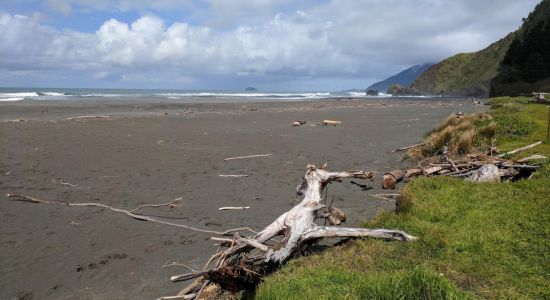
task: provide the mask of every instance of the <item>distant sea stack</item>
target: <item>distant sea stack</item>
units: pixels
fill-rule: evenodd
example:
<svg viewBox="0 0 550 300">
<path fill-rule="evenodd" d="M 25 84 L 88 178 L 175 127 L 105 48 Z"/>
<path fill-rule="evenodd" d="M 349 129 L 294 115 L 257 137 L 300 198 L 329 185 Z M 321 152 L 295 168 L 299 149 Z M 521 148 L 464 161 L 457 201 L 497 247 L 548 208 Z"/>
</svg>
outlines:
<svg viewBox="0 0 550 300">
<path fill-rule="evenodd" d="M 245 91 L 252 92 L 258 91 L 256 88 L 252 87 L 247 87 L 245 90 Z"/>
<path fill-rule="evenodd" d="M 419 64 L 406 69 L 384 80 L 375 83 L 369 86 L 366 90 L 378 91 L 383 92 L 387 92 L 391 85 L 398 85 L 401 87 L 408 87 L 412 82 L 432 65 L 431 63 L 426 63 L 424 64 Z"/>
<path fill-rule="evenodd" d="M 491 81 L 490 92 L 491 97 L 507 95 L 511 96 L 523 94 L 531 94 L 531 92 L 550 92 L 550 0 L 542 0 L 535 8 L 524 21 L 524 22 L 518 33 L 514 38 L 502 61 L 501 67 L 497 76 Z"/>
<path fill-rule="evenodd" d="M 485 97 L 489 96 L 490 82 L 497 74 L 500 63 L 503 59 L 505 54 L 516 35 L 516 31 L 509 34 L 504 38 L 477 52 L 471 53 L 461 53 L 448 58 L 430 67 L 413 82 L 409 89 L 413 93 L 424 95 L 470 96 Z"/>
</svg>

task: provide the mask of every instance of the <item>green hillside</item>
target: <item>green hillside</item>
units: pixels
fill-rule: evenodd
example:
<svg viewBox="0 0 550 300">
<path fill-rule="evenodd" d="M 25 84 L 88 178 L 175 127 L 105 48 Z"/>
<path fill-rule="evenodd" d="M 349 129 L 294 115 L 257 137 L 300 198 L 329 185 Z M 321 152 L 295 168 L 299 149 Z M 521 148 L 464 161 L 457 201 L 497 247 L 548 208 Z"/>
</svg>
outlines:
<svg viewBox="0 0 550 300">
<path fill-rule="evenodd" d="M 544 0 L 538 4 L 533 12 L 525 19 L 520 32 L 512 42 L 503 60 L 499 73 L 491 83 L 491 96 L 508 95 L 516 95 L 539 91 L 550 92 L 550 0 Z"/>
<path fill-rule="evenodd" d="M 452 56 L 431 67 L 416 79 L 413 83 L 410 88 L 411 93 L 426 95 L 451 95 L 474 96 L 489 96 L 490 80 L 497 75 L 499 65 L 517 32 L 514 32 L 484 49 L 473 53 L 463 53 Z"/>
</svg>

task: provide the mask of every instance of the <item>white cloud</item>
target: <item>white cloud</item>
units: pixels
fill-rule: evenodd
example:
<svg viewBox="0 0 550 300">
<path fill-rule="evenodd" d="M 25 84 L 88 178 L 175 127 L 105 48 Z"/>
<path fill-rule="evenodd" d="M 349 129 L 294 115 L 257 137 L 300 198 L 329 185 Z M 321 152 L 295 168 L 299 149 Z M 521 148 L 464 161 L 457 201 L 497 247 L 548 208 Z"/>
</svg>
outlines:
<svg viewBox="0 0 550 300">
<path fill-rule="evenodd" d="M 287 11 L 280 8 L 291 3 L 269 0 L 246 1 L 242 0 L 205 0 L 210 14 L 201 22 L 190 23 L 182 21 L 168 24 L 160 17 L 146 13 L 129 24 L 114 18 L 106 21 L 94 32 L 89 33 L 53 28 L 42 24 L 40 18 L 0 13 L 0 65 L 9 71 L 26 70 L 79 70 L 98 80 L 117 78 L 126 82 L 145 82 L 154 74 L 156 79 L 191 84 L 200 82 L 202 78 L 232 77 L 250 80 L 256 77 L 309 82 L 318 78 L 321 83 L 333 78 L 356 80 L 363 78 L 383 77 L 416 63 L 433 62 L 458 52 L 479 50 L 518 27 L 522 16 L 526 15 L 538 1 L 530 0 L 520 4 L 516 1 L 446 1 L 430 0 L 400 1 L 394 0 L 374 1 L 333 0 L 323 4 L 309 5 L 307 1 L 299 3 L 300 10 Z M 115 10 L 130 10 L 143 9 L 149 1 L 107 1 L 47 0 L 52 9 L 68 14 L 78 9 Z M 254 22 L 243 21 L 234 26 L 220 28 L 212 20 L 223 16 L 230 20 L 227 24 L 235 24 L 235 20 L 252 18 Z M 168 9 L 175 6 L 178 1 L 155 1 L 155 9 Z"/>
<path fill-rule="evenodd" d="M 93 35 L 84 33 L 69 31 L 59 31 L 53 28 L 39 24 L 36 18 L 25 17 L 18 15 L 0 14 L 0 55 L 0 62 L 3 67 L 15 70 L 20 69 L 40 69 L 45 68 L 49 69 L 62 68 L 82 69 L 90 67 L 97 64 L 95 60 L 96 56 Z"/>
</svg>

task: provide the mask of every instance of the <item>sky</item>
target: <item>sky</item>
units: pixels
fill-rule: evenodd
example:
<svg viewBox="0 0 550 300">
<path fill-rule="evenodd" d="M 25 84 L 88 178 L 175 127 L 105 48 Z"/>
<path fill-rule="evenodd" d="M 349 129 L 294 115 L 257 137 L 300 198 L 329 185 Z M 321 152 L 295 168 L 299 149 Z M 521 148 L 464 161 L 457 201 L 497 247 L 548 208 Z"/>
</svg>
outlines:
<svg viewBox="0 0 550 300">
<path fill-rule="evenodd" d="M 0 0 L 0 87 L 60 87 L 241 90 L 249 86 L 272 91 L 332 91 L 365 87 L 416 64 L 439 61 L 454 54 L 480 50 L 520 27 L 522 17 L 526 17 L 540 0 L 248 0 Z"/>
</svg>

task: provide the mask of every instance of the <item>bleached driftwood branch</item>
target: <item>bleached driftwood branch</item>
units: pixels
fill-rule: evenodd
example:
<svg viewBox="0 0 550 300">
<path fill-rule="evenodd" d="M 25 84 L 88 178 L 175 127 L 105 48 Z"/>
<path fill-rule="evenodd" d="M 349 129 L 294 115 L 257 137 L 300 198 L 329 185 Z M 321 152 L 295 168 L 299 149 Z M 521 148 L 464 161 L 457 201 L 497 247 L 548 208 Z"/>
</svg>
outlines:
<svg viewBox="0 0 550 300">
<path fill-rule="evenodd" d="M 226 210 L 242 210 L 251 208 L 248 206 L 241 206 L 235 207 L 229 206 L 231 207 L 221 207 L 217 209 L 221 211 Z"/>
<path fill-rule="evenodd" d="M 404 151 L 415 148 L 423 146 L 427 144 L 427 142 L 422 142 L 424 143 L 420 143 L 413 145 L 407 146 L 400 148 L 395 149 L 391 151 L 392 153 L 395 152 L 399 152 Z"/>
<path fill-rule="evenodd" d="M 543 142 L 542 141 L 538 141 L 538 142 L 522 147 L 505 153 L 499 155 L 496 157 L 503 157 L 507 155 L 511 155 L 516 153 L 530 149 L 539 145 Z"/>
<path fill-rule="evenodd" d="M 138 220 L 147 221 L 187 229 L 199 232 L 220 235 L 226 235 L 241 231 L 256 232 L 248 227 L 235 228 L 224 231 L 217 231 L 201 229 L 186 225 L 162 220 L 149 216 L 136 213 L 139 210 L 145 207 L 151 207 L 172 206 L 177 202 L 181 200 L 181 198 L 176 199 L 168 203 L 160 204 L 145 204 L 131 210 L 127 210 L 113 207 L 105 204 L 92 202 L 82 203 L 73 203 L 65 201 L 55 200 L 46 200 L 37 198 L 22 194 L 12 193 L 8 193 L 6 196 L 14 201 L 20 201 L 43 204 L 67 206 L 90 207 L 100 207 L 116 212 L 121 213 Z"/>
<path fill-rule="evenodd" d="M 110 118 L 110 116 L 106 115 L 82 115 L 84 116 L 71 117 L 64 119 L 67 120 L 74 120 L 91 119 L 97 119 Z"/>
<path fill-rule="evenodd" d="M 224 161 L 234 160 L 241 159 L 253 158 L 262 157 L 269 157 L 273 155 L 271 154 L 259 154 L 257 155 L 253 155 L 243 156 L 235 157 L 225 158 Z"/>
</svg>

